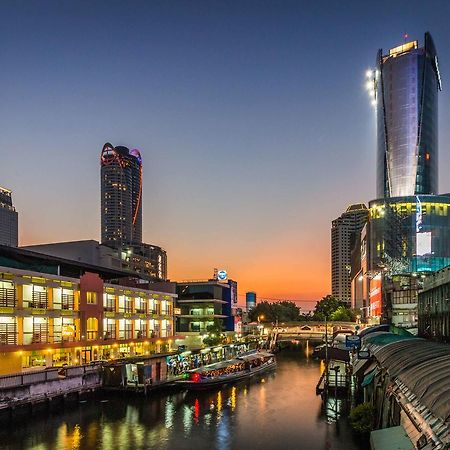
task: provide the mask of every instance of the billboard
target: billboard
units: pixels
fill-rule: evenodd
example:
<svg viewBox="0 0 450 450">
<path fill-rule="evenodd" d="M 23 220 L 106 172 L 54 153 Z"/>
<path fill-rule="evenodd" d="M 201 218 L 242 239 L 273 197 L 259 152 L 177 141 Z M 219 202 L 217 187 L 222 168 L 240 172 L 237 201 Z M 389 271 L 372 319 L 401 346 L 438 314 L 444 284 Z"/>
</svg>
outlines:
<svg viewBox="0 0 450 450">
<path fill-rule="evenodd" d="M 370 310 L 370 317 L 381 317 L 382 307 L 382 281 L 381 274 L 376 275 L 370 282 L 369 300 Z"/>
</svg>

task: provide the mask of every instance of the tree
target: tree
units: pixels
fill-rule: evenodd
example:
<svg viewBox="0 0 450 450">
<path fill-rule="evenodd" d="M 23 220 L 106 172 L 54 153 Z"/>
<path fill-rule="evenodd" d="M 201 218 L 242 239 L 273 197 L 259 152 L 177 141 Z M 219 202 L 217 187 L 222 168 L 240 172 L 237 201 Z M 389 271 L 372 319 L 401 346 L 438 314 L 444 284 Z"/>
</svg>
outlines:
<svg viewBox="0 0 450 450">
<path fill-rule="evenodd" d="M 337 299 L 331 295 L 327 295 L 317 302 L 315 308 L 314 315 L 314 319 L 317 320 L 324 321 L 325 319 L 330 320 L 332 315 L 339 307 L 344 306 L 344 303 Z"/>
<path fill-rule="evenodd" d="M 349 418 L 352 428 L 359 433 L 368 433 L 373 430 L 374 426 L 375 414 L 375 408 L 372 404 L 368 403 L 362 403 L 351 410 Z"/>
<path fill-rule="evenodd" d="M 249 317 L 251 321 L 257 321 L 266 322 L 276 322 L 299 321 L 300 310 L 293 301 L 283 301 L 271 303 L 264 301 L 260 303 L 249 312 Z"/>
<path fill-rule="evenodd" d="M 330 319 L 332 321 L 347 321 L 347 322 L 351 321 L 355 321 L 356 317 L 353 311 L 350 309 L 343 306 L 340 306 L 331 314 Z"/>
</svg>

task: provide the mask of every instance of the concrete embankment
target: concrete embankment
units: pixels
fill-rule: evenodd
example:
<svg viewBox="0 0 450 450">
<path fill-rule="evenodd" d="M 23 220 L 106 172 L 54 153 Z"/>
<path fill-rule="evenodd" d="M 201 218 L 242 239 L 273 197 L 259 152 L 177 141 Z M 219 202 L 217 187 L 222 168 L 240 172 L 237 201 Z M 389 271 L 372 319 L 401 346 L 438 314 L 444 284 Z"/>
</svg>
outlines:
<svg viewBox="0 0 450 450">
<path fill-rule="evenodd" d="M 25 410 L 31 411 L 35 408 L 45 405 L 50 407 L 52 403 L 60 403 L 67 400 L 76 399 L 81 395 L 87 392 L 95 391 L 101 387 L 101 365 L 89 365 L 83 366 L 66 367 L 63 370 L 55 368 L 34 372 L 23 373 L 0 377 L 0 418 L 9 418 L 15 414 Z"/>
</svg>

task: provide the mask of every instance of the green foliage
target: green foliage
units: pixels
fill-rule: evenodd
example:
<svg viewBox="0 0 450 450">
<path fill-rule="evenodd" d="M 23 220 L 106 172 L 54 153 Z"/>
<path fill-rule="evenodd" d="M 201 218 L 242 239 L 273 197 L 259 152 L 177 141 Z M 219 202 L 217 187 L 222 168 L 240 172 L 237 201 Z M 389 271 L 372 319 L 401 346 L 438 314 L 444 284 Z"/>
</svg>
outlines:
<svg viewBox="0 0 450 450">
<path fill-rule="evenodd" d="M 223 333 L 222 328 L 220 322 L 216 320 L 214 325 L 209 326 L 208 329 L 208 334 L 203 340 L 203 344 L 207 346 L 214 346 L 222 344 L 226 342 L 226 337 Z"/>
<path fill-rule="evenodd" d="M 326 319 L 332 321 L 355 321 L 356 317 L 355 313 L 347 307 L 345 303 L 337 299 L 331 295 L 327 295 L 317 302 L 313 316 L 314 320 L 323 321 Z"/>
<path fill-rule="evenodd" d="M 264 300 L 249 312 L 249 319 L 252 321 L 258 321 L 258 316 L 261 322 L 271 322 L 275 323 L 276 321 L 281 322 L 296 321 L 300 320 L 300 310 L 293 301 L 283 301 L 274 303 L 270 303 Z"/>
<path fill-rule="evenodd" d="M 331 315 L 330 320 L 333 321 L 353 321 L 356 319 L 355 315 L 352 310 L 343 306 L 339 306 Z"/>
<path fill-rule="evenodd" d="M 376 411 L 374 406 L 369 403 L 362 403 L 351 410 L 349 418 L 351 426 L 356 431 L 360 433 L 368 433 L 373 430 L 374 426 L 375 415 Z"/>
</svg>

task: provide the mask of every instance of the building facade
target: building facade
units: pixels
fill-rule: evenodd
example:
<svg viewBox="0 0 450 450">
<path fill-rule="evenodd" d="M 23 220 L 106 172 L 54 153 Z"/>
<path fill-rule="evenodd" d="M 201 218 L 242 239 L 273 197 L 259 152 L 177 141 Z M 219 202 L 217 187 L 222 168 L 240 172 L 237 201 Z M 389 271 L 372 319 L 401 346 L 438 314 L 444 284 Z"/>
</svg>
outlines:
<svg viewBox="0 0 450 450">
<path fill-rule="evenodd" d="M 351 300 L 351 253 L 361 231 L 368 219 L 368 212 L 367 207 L 363 204 L 355 204 L 349 206 L 345 212 L 338 218 L 332 221 L 331 234 L 331 261 L 332 295 L 340 300 L 350 304 Z"/>
<path fill-rule="evenodd" d="M 373 84 L 377 113 L 377 198 L 410 196 L 421 194 L 438 194 L 438 92 L 441 88 L 441 83 L 436 49 L 430 34 L 425 32 L 423 47 L 419 47 L 418 41 L 408 42 L 391 49 L 386 55 L 381 48 L 377 55 L 377 67 L 371 76 Z"/>
<path fill-rule="evenodd" d="M 18 215 L 13 204 L 11 191 L 0 186 L 0 245 L 6 245 L 16 247 L 18 246 Z"/>
<path fill-rule="evenodd" d="M 0 252 L 0 356 L 2 360 L 0 373 L 18 372 L 27 367 L 85 363 L 95 360 L 105 360 L 122 356 L 143 355 L 168 351 L 174 339 L 174 304 L 176 294 L 151 290 L 129 278 L 127 273 L 44 255 L 21 249 L 12 249 L 2 246 Z"/>
<path fill-rule="evenodd" d="M 125 245 L 140 244 L 142 240 L 142 161 L 140 153 L 137 149 L 131 150 L 124 146 L 113 147 L 110 143 L 106 143 L 103 147 L 100 160 L 101 164 L 101 243 L 114 248 L 119 248 Z"/>
<path fill-rule="evenodd" d="M 42 244 L 22 247 L 22 248 L 49 255 L 73 260 L 117 270 L 129 271 L 133 275 L 138 276 L 150 281 L 161 281 L 167 279 L 167 256 L 165 250 L 160 247 L 144 243 L 114 248 L 101 244 L 94 240 L 85 240 L 81 241 L 73 241 L 58 243 Z"/>
<path fill-rule="evenodd" d="M 429 274 L 424 280 L 423 287 L 418 296 L 418 317 L 419 335 L 428 339 L 432 339 L 441 342 L 450 343 L 450 265 L 433 274 Z"/>
</svg>

